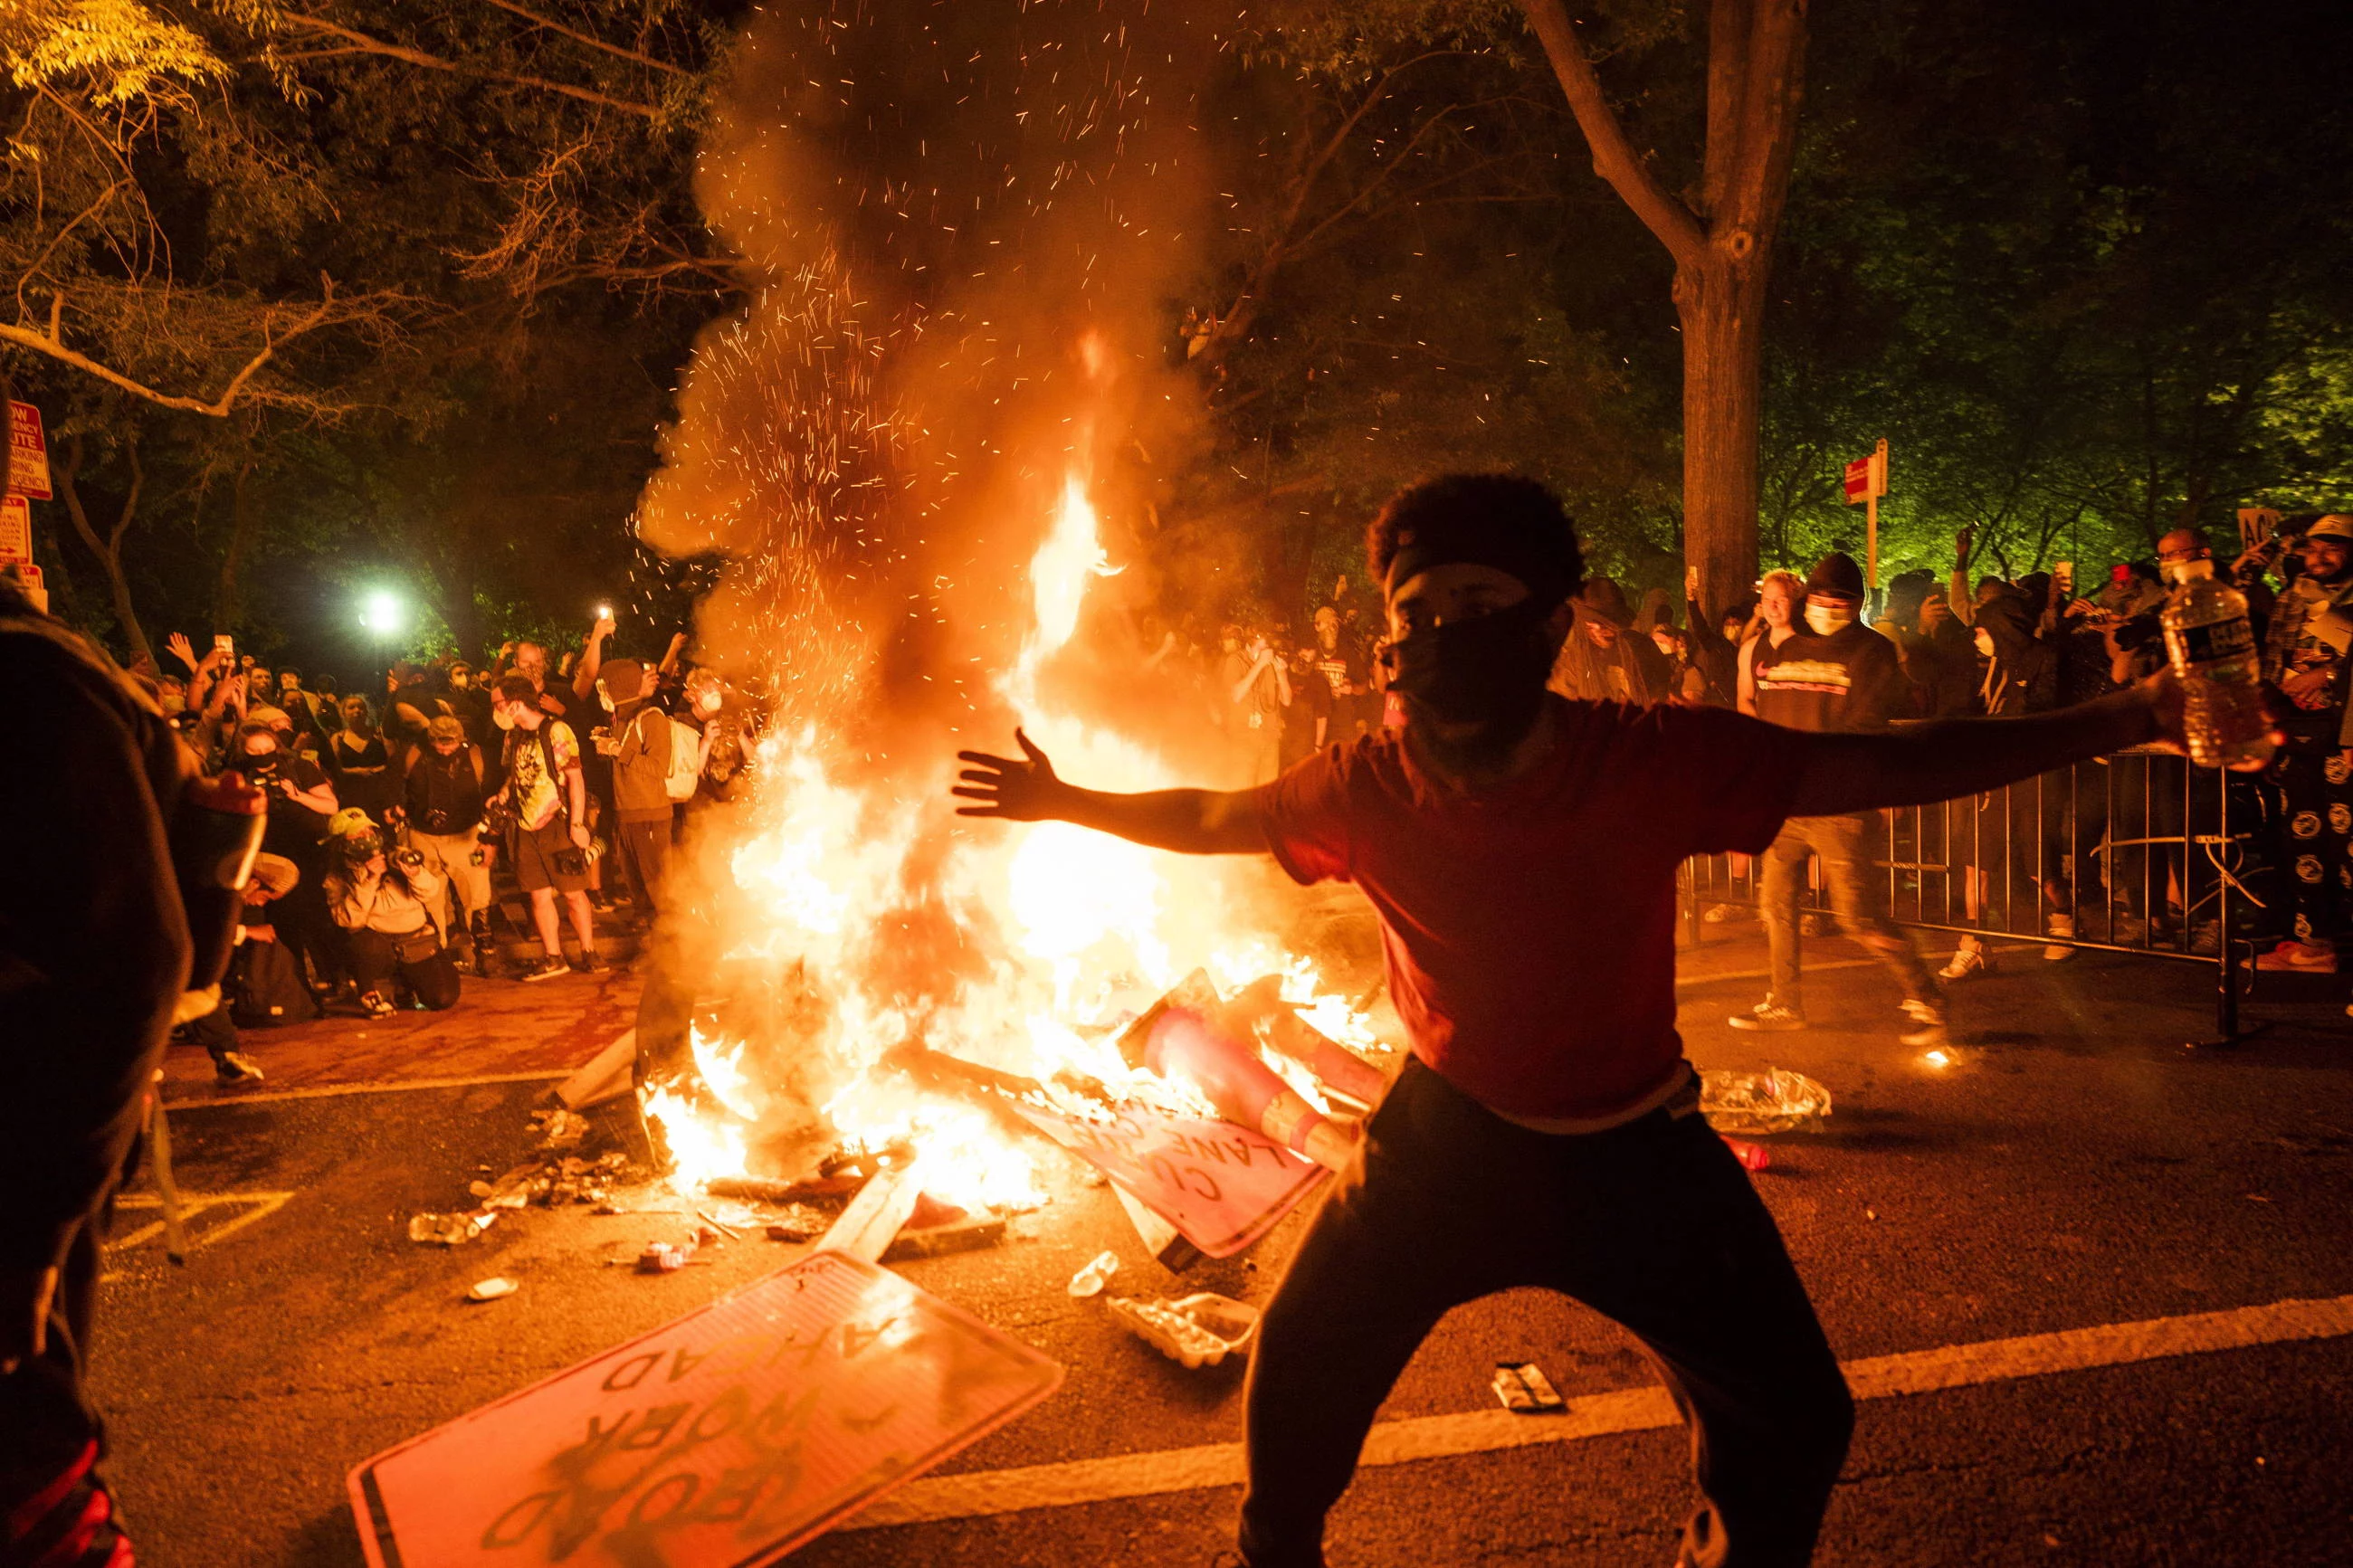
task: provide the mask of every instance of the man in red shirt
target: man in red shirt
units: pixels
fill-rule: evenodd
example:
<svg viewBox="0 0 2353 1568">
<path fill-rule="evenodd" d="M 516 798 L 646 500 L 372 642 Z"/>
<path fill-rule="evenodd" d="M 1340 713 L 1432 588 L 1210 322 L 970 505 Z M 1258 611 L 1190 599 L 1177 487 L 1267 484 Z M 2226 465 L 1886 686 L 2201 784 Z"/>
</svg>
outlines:
<svg viewBox="0 0 2353 1568">
<path fill-rule="evenodd" d="M 1382 584 L 1406 727 L 1328 749 L 1256 790 L 1104 795 L 1064 783 L 1024 735 L 1022 760 L 962 752 L 964 816 L 1069 821 L 1180 853 L 1271 853 L 1298 880 L 1353 879 L 1380 913 L 1391 994 L 1411 1037 L 1412 1057 L 1367 1125 L 1358 1158 L 1324 1203 L 1267 1310 L 1246 1396 L 1249 1474 L 1240 1546 L 1251 1568 L 1318 1568 L 1325 1514 L 1345 1489 L 1377 1406 L 1425 1334 L 1454 1305 L 1517 1286 L 1553 1288 L 1611 1317 L 1648 1345 L 1697 1432 L 1698 1508 L 1685 1531 L 1683 1562 L 1745 1568 L 1807 1562 L 1852 1427 L 1850 1394 L 1771 1219 L 1731 1153 L 1696 1112 L 1696 1082 L 1675 1029 L 1672 943 L 1676 868 L 1695 852 L 1764 852 L 1786 819 L 1951 798 L 2137 742 L 2179 737 L 2179 701 L 2166 676 L 2078 709 L 2000 725 L 1925 726 L 1901 735 L 1796 732 L 1723 710 L 1565 700 L 1546 691 L 1584 569 L 1568 518 L 1542 485 L 1509 476 L 1456 474 L 1416 485 L 1389 500 L 1368 533 L 1371 575 Z"/>
</svg>

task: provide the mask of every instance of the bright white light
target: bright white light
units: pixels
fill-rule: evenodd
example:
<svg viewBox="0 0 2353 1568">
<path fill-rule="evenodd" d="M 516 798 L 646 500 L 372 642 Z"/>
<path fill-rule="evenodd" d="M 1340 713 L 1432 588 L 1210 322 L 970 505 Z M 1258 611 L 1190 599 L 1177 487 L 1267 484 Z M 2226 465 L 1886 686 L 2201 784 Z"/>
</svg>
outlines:
<svg viewBox="0 0 2353 1568">
<path fill-rule="evenodd" d="M 1944 1049 L 1931 1049 L 1925 1054 L 1924 1059 L 1930 1067 L 1940 1069 L 1949 1065 L 1952 1058 Z"/>
<path fill-rule="evenodd" d="M 364 601 L 360 620 L 363 626 L 381 636 L 392 636 L 401 629 L 403 618 L 403 606 L 397 595 L 387 590 L 377 590 L 368 595 Z"/>
</svg>

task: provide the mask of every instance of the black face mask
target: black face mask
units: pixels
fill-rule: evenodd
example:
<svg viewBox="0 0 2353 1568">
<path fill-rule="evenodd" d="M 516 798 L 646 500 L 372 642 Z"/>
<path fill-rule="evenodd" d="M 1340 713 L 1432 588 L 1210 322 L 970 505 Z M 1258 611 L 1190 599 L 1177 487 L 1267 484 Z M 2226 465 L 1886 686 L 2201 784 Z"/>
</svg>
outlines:
<svg viewBox="0 0 2353 1568">
<path fill-rule="evenodd" d="M 1543 629 L 1551 609 L 1532 599 L 1484 616 L 1448 623 L 1416 634 L 1391 646 L 1392 683 L 1411 706 L 1443 722 L 1482 725 L 1479 751 L 1503 753 L 1525 735 L 1539 711 L 1556 654 Z"/>
</svg>

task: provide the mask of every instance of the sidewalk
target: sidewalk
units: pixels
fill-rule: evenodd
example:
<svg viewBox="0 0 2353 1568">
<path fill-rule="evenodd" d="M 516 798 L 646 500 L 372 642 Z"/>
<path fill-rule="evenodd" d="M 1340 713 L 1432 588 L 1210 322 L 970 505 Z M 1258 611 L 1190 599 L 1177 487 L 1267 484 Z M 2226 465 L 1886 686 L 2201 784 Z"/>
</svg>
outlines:
<svg viewBox="0 0 2353 1568">
<path fill-rule="evenodd" d="M 164 1094 L 166 1105 L 226 1103 L 327 1092 L 349 1088 L 562 1077 L 635 1025 L 639 980 L 617 968 L 601 975 L 572 974 L 536 984 L 467 977 L 459 1005 L 446 1012 L 405 1011 L 379 1020 L 332 1016 L 313 1022 L 242 1032 L 240 1047 L 267 1074 L 262 1082 L 220 1085 L 203 1049 L 177 1043 L 165 1051 Z"/>
</svg>

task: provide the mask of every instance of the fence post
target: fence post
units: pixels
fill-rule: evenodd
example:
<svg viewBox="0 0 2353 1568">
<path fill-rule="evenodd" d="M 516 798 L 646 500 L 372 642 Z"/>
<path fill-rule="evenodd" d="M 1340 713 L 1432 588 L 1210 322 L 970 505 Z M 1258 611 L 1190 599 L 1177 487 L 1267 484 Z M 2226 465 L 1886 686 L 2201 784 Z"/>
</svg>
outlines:
<svg viewBox="0 0 2353 1568">
<path fill-rule="evenodd" d="M 2234 883 L 2230 860 L 2234 841 L 2231 831 L 2230 780 L 2228 773 L 2217 770 L 2218 803 L 2215 861 L 2218 877 L 2216 899 L 2217 942 L 2216 1038 L 2188 1042 L 2189 1049 L 2213 1049 L 2232 1047 L 2267 1026 L 2261 1022 L 2242 1030 L 2239 1015 L 2240 987 L 2238 944 L 2232 931 L 2232 893 Z M 2255 942 L 2251 938 L 2245 944 L 2249 979 L 2251 983 Z M 2189 817 L 2189 776 L 2185 773 L 2185 823 Z"/>
</svg>

